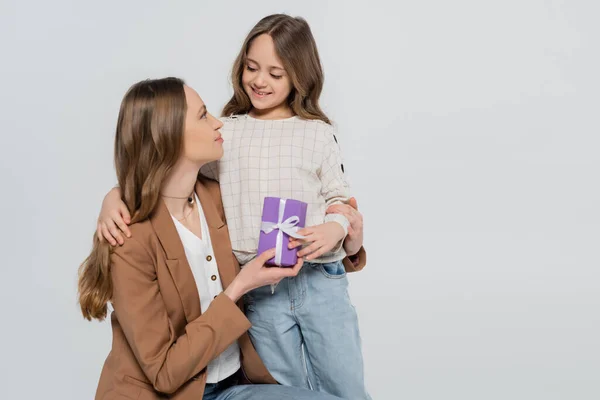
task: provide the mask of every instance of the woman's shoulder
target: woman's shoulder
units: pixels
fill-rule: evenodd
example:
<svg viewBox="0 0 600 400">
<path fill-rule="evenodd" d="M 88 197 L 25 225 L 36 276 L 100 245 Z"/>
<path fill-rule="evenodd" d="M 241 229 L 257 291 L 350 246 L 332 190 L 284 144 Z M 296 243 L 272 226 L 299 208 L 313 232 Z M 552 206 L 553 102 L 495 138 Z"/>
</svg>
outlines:
<svg viewBox="0 0 600 400">
<path fill-rule="evenodd" d="M 151 251 L 157 239 L 157 237 L 150 220 L 146 218 L 146 220 L 134 223 L 129 226 L 131 237 L 124 237 L 124 241 L 123 245 L 118 245 L 113 249 L 113 253 L 122 257 L 125 256 L 131 256 L 135 255 L 140 257 L 151 256 Z"/>
</svg>

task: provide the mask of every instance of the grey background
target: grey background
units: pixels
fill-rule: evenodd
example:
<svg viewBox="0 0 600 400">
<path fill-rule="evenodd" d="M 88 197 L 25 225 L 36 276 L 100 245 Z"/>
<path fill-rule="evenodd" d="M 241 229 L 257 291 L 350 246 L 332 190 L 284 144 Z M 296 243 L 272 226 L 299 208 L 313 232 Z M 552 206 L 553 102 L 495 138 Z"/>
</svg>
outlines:
<svg viewBox="0 0 600 400">
<path fill-rule="evenodd" d="M 368 385 L 374 399 L 536 399 L 600 399 L 599 189 L 599 47 L 598 2 L 522 0 L 489 1 L 441 0 L 388 2 L 258 1 L 247 2 L 69 1 L 35 2 L 3 0 L 0 4 L 0 89 L 2 247 L 0 397 L 8 399 L 91 399 L 110 344 L 110 324 L 86 323 L 78 313 L 75 290 L 77 265 L 87 256 L 102 197 L 115 182 L 112 160 L 113 135 L 120 99 L 129 85 L 145 77 L 180 76 L 199 92 L 213 112 L 218 112 L 230 94 L 228 70 L 247 32 L 262 16 L 281 11 L 306 17 L 313 29 L 327 74 L 322 106 L 338 125 L 348 174 L 366 220 L 365 243 L 369 253 L 368 269 L 351 277 L 351 294 L 360 316 Z"/>
</svg>

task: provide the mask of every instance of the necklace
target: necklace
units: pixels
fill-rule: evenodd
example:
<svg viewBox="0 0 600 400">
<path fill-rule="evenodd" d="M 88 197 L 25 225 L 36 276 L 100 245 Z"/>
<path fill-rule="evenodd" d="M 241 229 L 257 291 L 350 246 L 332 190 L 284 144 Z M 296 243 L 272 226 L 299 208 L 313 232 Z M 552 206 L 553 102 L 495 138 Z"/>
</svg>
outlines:
<svg viewBox="0 0 600 400">
<path fill-rule="evenodd" d="M 180 222 L 181 222 L 189 217 L 194 210 L 195 206 L 194 208 L 193 201 L 191 204 L 190 202 L 191 210 L 185 216 L 180 219 L 176 219 Z M 188 201 L 189 203 L 189 200 Z"/>
<path fill-rule="evenodd" d="M 173 196 L 169 196 L 161 194 L 162 197 L 168 198 L 181 199 L 185 199 L 187 200 L 187 204 L 191 207 L 191 209 L 185 216 L 180 219 L 176 219 L 181 222 L 182 221 L 186 219 L 190 216 L 194 209 L 194 203 L 195 205 L 194 196 L 194 191 L 191 192 L 189 196 L 183 197 Z"/>
<path fill-rule="evenodd" d="M 189 196 L 181 197 L 173 196 L 169 196 L 161 194 L 161 196 L 166 198 L 183 199 L 187 199 L 188 204 L 191 206 L 194 204 L 194 195 L 193 197 L 194 192 L 192 192 Z"/>
</svg>

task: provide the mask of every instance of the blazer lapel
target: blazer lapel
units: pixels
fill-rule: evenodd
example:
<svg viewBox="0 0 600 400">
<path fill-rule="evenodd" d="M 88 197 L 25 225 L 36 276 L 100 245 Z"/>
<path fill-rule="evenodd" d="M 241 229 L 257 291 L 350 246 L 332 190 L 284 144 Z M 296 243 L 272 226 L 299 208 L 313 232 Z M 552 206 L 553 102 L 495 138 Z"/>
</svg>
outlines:
<svg viewBox="0 0 600 400">
<path fill-rule="evenodd" d="M 220 193 L 216 183 L 210 182 L 205 184 L 203 180 L 199 180 L 196 186 L 196 192 L 201 202 L 208 225 L 213 249 L 215 256 L 222 284 L 224 290 L 228 287 L 235 277 L 237 273 L 237 262 L 235 262 L 230 239 L 226 225 L 217 206 L 221 202 Z M 214 185 L 211 191 L 210 185 Z"/>
<path fill-rule="evenodd" d="M 187 259 L 184 248 L 174 223 L 164 201 L 160 199 L 156 209 L 150 219 L 159 240 L 166 254 L 166 264 L 177 288 L 182 304 L 186 318 L 188 323 L 196 319 L 201 313 L 200 298 L 193 274 Z"/>
</svg>

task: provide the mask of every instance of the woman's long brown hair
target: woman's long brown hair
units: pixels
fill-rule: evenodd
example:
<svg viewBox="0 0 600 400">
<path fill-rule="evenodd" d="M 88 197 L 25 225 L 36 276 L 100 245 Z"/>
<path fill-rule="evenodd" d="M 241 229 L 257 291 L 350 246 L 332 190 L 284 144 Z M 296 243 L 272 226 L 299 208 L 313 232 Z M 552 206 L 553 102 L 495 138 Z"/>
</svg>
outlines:
<svg viewBox="0 0 600 400">
<path fill-rule="evenodd" d="M 128 90 L 121 103 L 116 130 L 114 154 L 116 172 L 124 201 L 132 215 L 132 224 L 147 219 L 154 210 L 158 202 L 163 181 L 180 156 L 187 104 L 185 99 L 184 82 L 177 78 L 166 78 L 155 80 L 147 80 L 136 83 Z M 80 267 L 78 287 L 80 307 L 84 318 L 103 320 L 107 314 L 107 303 L 112 299 L 112 283 L 110 275 L 110 265 L 111 245 L 105 241 L 101 241 L 94 235 L 93 250 Z"/>
<path fill-rule="evenodd" d="M 274 42 L 276 52 L 291 80 L 293 88 L 287 100 L 290 107 L 295 114 L 304 119 L 315 120 L 315 119 L 330 123 L 329 119 L 321 109 L 319 103 L 320 95 L 323 87 L 324 77 L 322 68 L 315 41 L 308 23 L 300 17 L 295 18 L 284 14 L 274 14 L 264 18 L 255 25 L 246 38 L 234 63 L 231 76 L 234 94 L 222 111 L 222 116 L 246 114 L 252 109 L 251 101 L 243 87 L 242 76 L 247 63 L 246 59 L 249 48 L 255 38 L 263 34 L 267 34 L 271 36 Z"/>
</svg>

